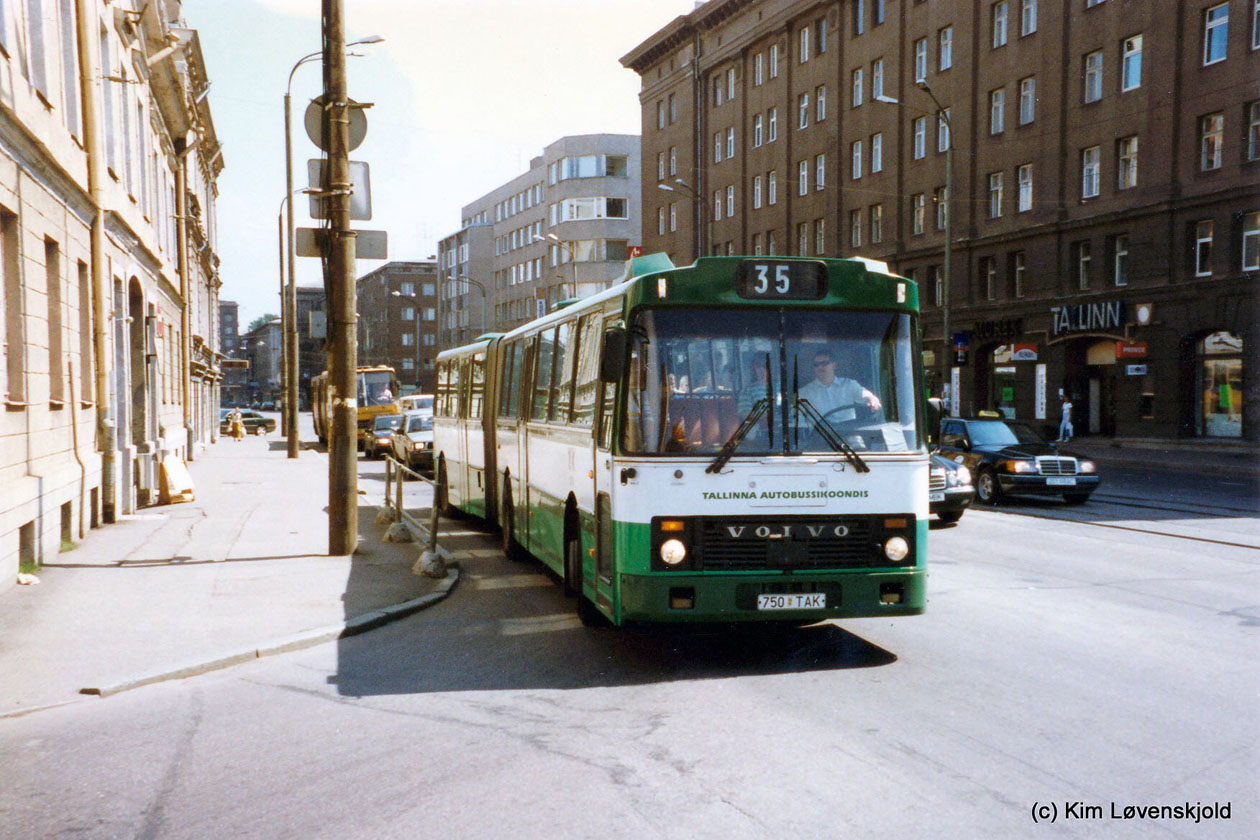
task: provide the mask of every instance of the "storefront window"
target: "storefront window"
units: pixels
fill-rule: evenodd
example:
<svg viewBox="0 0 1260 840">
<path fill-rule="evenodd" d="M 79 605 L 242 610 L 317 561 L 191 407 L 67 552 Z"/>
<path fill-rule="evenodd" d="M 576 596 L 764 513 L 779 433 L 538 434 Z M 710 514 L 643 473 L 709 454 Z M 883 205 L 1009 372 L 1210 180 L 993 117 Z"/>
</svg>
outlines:
<svg viewBox="0 0 1260 840">
<path fill-rule="evenodd" d="M 1198 379 L 1201 399 L 1196 418 L 1197 434 L 1208 437 L 1242 437 L 1242 340 L 1238 336 L 1222 331 L 1207 336 L 1199 345 Z"/>
</svg>

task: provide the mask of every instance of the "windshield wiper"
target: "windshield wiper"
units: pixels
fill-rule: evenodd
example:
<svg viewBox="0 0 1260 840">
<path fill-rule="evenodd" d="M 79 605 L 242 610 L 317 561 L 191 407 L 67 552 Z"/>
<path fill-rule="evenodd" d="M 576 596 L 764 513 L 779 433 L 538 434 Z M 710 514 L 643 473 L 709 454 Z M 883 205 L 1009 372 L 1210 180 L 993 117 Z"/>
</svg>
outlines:
<svg viewBox="0 0 1260 840">
<path fill-rule="evenodd" d="M 758 400 L 744 417 L 739 426 L 724 445 L 714 460 L 706 469 L 706 473 L 718 473 L 733 456 L 736 449 L 757 423 L 762 415 L 766 413 L 770 406 L 770 400 L 764 396 Z"/>
<path fill-rule="evenodd" d="M 795 399 L 798 416 L 803 413 L 813 426 L 833 450 L 841 452 L 854 466 L 858 473 L 870 472 L 870 468 L 851 446 L 847 442 L 828 422 L 807 399 L 799 396 Z"/>
</svg>

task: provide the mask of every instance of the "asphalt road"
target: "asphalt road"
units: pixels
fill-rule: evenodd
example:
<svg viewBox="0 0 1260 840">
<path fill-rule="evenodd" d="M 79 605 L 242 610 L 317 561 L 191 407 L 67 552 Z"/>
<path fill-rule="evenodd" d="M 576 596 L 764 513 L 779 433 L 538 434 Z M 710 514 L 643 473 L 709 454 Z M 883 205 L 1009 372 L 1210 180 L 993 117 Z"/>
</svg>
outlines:
<svg viewBox="0 0 1260 840">
<path fill-rule="evenodd" d="M 1256 737 L 1260 729 L 1260 608 L 1256 517 L 1217 511 L 1175 513 L 1099 500 L 1079 508 L 1037 502 L 970 511 L 957 527 L 933 529 L 929 608 L 923 617 L 829 623 L 791 631 L 716 632 L 585 629 L 560 590 L 536 565 L 504 561 L 486 535 L 452 522 L 447 546 L 463 553 L 461 586 L 440 606 L 371 634 L 209 675 L 0 723 L 0 764 L 10 782 L 0 789 L 0 837 L 638 837 L 719 838 L 840 837 L 1251 837 L 1260 823 Z M 1229 803 L 1228 819 L 1123 818 L 1129 808 L 1188 803 Z"/>
</svg>

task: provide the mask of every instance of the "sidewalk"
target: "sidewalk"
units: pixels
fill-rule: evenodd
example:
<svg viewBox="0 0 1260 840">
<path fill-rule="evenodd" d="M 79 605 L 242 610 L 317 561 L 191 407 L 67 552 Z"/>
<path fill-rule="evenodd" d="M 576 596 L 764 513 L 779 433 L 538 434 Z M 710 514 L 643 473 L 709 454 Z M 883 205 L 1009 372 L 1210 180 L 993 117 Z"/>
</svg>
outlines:
<svg viewBox="0 0 1260 840">
<path fill-rule="evenodd" d="M 1109 465 L 1209 472 L 1224 471 L 1245 475 L 1260 476 L 1260 444 L 1239 440 L 1118 438 L 1095 436 L 1073 438 L 1063 448 L 1089 456 L 1104 466 Z"/>
<path fill-rule="evenodd" d="M 456 580 L 456 572 L 441 581 L 412 574 L 421 546 L 381 542 L 385 528 L 374 524 L 376 510 L 362 494 L 359 513 L 360 549 L 353 558 L 327 555 L 327 455 L 304 447 L 298 460 L 288 460 L 282 441 L 274 435 L 237 442 L 224 438 L 201 453 L 189 467 L 196 486 L 196 502 L 152 508 L 91 532 L 71 551 L 62 553 L 40 569 L 38 585 L 12 587 L 0 596 L 0 716 L 87 698 L 81 691 L 104 694 L 169 676 L 183 669 L 195 673 L 276 650 L 313 644 L 381 623 L 444 597 Z M 403 608 L 383 615 L 377 611 L 399 605 Z"/>
</svg>

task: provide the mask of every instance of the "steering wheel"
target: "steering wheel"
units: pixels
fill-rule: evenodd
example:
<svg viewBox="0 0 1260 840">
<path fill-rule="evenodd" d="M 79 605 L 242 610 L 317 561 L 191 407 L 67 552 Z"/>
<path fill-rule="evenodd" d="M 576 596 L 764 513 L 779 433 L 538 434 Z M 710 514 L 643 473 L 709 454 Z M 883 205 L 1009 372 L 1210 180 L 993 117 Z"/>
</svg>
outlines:
<svg viewBox="0 0 1260 840">
<path fill-rule="evenodd" d="M 851 426 L 863 423 L 875 410 L 870 407 L 868 403 L 862 401 L 834 407 L 823 414 L 821 418 L 834 427 L 840 427 Z M 842 420 L 833 419 L 833 416 L 848 411 L 853 411 L 853 418 Z"/>
</svg>

